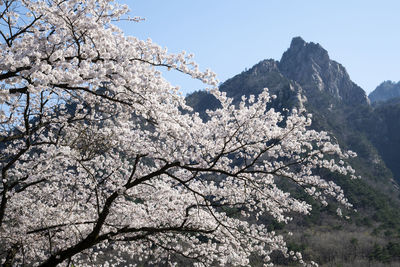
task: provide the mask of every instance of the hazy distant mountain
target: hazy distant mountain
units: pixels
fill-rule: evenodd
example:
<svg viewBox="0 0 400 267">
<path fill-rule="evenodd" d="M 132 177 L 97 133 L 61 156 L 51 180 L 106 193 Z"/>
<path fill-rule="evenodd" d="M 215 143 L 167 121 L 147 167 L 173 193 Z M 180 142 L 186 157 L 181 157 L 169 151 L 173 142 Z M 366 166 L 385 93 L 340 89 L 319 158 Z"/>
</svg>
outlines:
<svg viewBox="0 0 400 267">
<path fill-rule="evenodd" d="M 360 127 L 368 137 L 379 152 L 387 167 L 389 167 L 394 175 L 397 181 L 400 181 L 400 82 L 396 83 L 391 81 L 385 81 L 378 86 L 374 91 L 369 94 L 369 98 L 373 105 L 373 109 L 372 113 L 365 114 L 368 119 L 364 120 L 364 125 L 360 125 Z"/>
<path fill-rule="evenodd" d="M 400 180 L 400 97 L 389 99 L 384 102 L 375 102 L 373 113 L 370 119 L 370 123 L 367 124 L 364 130 L 367 134 L 368 137 L 377 149 L 382 157 L 385 163 L 392 171 L 399 182 Z M 373 128 L 369 128 L 372 124 Z"/>
<path fill-rule="evenodd" d="M 369 99 L 373 102 L 383 102 L 388 100 L 391 99 L 400 97 L 400 82 L 396 83 L 392 81 L 386 81 L 382 83 L 374 90 L 374 91 L 369 94 Z"/>
</svg>

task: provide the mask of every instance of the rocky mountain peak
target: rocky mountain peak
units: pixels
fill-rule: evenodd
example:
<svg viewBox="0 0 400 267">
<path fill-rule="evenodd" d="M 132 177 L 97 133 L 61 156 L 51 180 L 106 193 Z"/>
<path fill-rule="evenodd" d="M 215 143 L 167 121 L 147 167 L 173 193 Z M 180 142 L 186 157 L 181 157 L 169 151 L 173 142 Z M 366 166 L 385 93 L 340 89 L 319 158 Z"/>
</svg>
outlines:
<svg viewBox="0 0 400 267">
<path fill-rule="evenodd" d="M 310 42 L 310 43 L 305 42 L 301 37 L 296 37 L 292 39 L 290 47 L 283 55 L 278 66 L 280 70 L 286 77 L 299 83 L 305 91 L 305 93 L 311 95 L 318 91 L 327 93 L 336 99 L 347 104 L 368 104 L 368 100 L 364 91 L 358 86 L 352 82 L 345 68 L 340 64 L 330 59 L 327 51 L 319 44 Z"/>
<path fill-rule="evenodd" d="M 330 60 L 328 53 L 320 44 L 311 42 L 307 43 L 300 37 L 296 37 L 292 39 L 289 49 L 282 55 L 281 61 L 281 65 L 290 62 L 303 62 L 305 61 L 310 62 L 312 61 L 317 64 L 322 66 L 328 64 Z"/>
</svg>

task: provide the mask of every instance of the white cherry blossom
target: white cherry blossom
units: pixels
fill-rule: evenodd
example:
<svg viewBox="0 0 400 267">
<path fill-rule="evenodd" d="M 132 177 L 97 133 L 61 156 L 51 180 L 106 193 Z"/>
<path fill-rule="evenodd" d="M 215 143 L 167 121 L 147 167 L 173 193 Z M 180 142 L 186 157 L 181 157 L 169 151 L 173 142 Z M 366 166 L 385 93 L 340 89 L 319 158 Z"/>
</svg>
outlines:
<svg viewBox="0 0 400 267">
<path fill-rule="evenodd" d="M 127 7 L 110 0 L 2 0 L 0 4 L 0 164 L 1 172 L 0 195 L 0 262 L 5 266 L 98 266 L 100 261 L 108 260 L 103 266 L 125 264 L 129 257 L 149 263 L 174 262 L 175 257 L 188 258 L 195 266 L 226 265 L 247 266 L 251 255 L 258 255 L 269 265 L 271 252 L 277 250 L 307 266 L 299 253 L 288 251 L 283 236 L 269 230 L 259 219 L 259 215 L 268 215 L 281 222 L 289 222 L 294 211 L 306 215 L 310 212 L 310 204 L 295 198 L 277 186 L 277 180 L 286 179 L 326 205 L 328 198 L 335 199 L 345 208 L 351 207 L 339 186 L 319 176 L 318 170 L 325 169 L 355 178 L 354 171 L 345 161 L 355 153 L 343 151 L 332 141 L 327 133 L 310 130 L 311 118 L 303 111 L 294 110 L 285 116 L 268 107 L 271 97 L 266 90 L 258 96 L 251 96 L 235 106 L 225 93 L 219 91 L 215 74 L 208 70 L 201 72 L 190 53 L 171 54 L 154 42 L 124 35 L 112 22 L 126 17 Z M 221 102 L 221 108 L 207 112 L 209 119 L 204 121 L 188 107 L 178 90 L 162 77 L 162 68 L 184 73 L 207 84 L 210 92 Z M 238 216 L 229 216 L 228 209 L 238 211 Z"/>
</svg>

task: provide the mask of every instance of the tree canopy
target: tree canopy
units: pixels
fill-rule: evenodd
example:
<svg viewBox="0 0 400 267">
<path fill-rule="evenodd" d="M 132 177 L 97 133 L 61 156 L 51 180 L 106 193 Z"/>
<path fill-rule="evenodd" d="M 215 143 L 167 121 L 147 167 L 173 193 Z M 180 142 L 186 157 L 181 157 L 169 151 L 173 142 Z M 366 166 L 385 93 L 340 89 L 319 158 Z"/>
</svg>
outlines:
<svg viewBox="0 0 400 267">
<path fill-rule="evenodd" d="M 218 90 L 216 76 L 209 70 L 201 71 L 188 53 L 171 54 L 150 40 L 144 41 L 124 34 L 112 22 L 126 17 L 128 8 L 111 0 L 0 0 L 0 164 L 1 172 L 0 195 L 0 261 L 3 266 L 20 265 L 51 266 L 98 265 L 103 253 L 107 253 L 108 264 L 124 263 L 132 256 L 136 261 L 173 263 L 176 258 L 185 258 L 197 266 L 220 265 L 248 265 L 251 255 L 257 255 L 270 265 L 270 254 L 276 250 L 304 264 L 300 254 L 287 249 L 284 237 L 270 230 L 258 220 L 260 215 L 267 214 L 279 222 L 289 222 L 293 213 L 309 214 L 311 205 L 295 198 L 277 186 L 278 179 L 288 179 L 325 205 L 328 198 L 336 199 L 345 207 L 351 207 L 339 186 L 318 176 L 320 168 L 354 177 L 354 170 L 344 161 L 355 153 L 340 150 L 327 133 L 310 130 L 311 117 L 302 110 L 293 110 L 284 115 L 268 107 L 271 97 L 267 90 L 257 96 L 244 97 L 239 105 L 232 104 L 232 100 Z M 222 107 L 208 113 L 205 121 L 187 105 L 179 90 L 161 76 L 164 69 L 184 73 L 209 85 L 209 92 L 217 98 Z M 237 210 L 240 216 L 230 216 L 226 211 L 231 208 Z"/>
</svg>

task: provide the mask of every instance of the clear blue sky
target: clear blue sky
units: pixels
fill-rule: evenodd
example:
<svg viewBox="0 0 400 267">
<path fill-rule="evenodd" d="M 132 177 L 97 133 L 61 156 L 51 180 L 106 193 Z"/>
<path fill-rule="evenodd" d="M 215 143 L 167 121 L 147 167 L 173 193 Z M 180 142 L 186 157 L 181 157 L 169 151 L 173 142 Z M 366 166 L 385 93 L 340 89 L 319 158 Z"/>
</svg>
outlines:
<svg viewBox="0 0 400 267">
<path fill-rule="evenodd" d="M 143 39 L 151 38 L 155 42 L 173 52 L 184 50 L 194 54 L 196 61 L 202 69 L 209 68 L 216 72 L 221 83 L 262 60 L 272 58 L 280 61 L 282 53 L 289 47 L 291 39 L 296 36 L 301 36 L 305 41 L 319 43 L 328 51 L 330 58 L 344 65 L 353 81 L 362 87 L 368 93 L 384 80 L 400 81 L 400 0 L 394 0 L 287 0 L 145 0 L 119 0 L 119 2 L 128 4 L 131 9 L 131 15 L 144 17 L 145 21 L 138 23 L 131 22 L 119 24 L 125 33 Z M 180 85 L 185 93 L 200 89 L 202 85 L 181 76 L 168 74 L 174 85 Z"/>
</svg>

